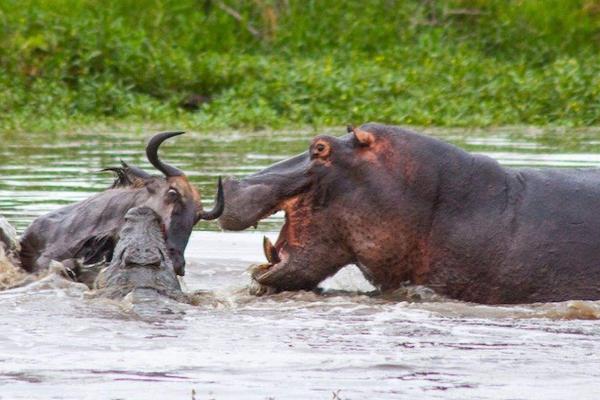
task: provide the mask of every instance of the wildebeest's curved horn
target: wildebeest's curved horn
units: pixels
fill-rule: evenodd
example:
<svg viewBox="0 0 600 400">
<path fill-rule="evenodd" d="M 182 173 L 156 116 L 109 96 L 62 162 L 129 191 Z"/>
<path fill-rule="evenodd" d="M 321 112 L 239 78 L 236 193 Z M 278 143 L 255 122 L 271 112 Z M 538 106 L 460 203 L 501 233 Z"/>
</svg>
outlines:
<svg viewBox="0 0 600 400">
<path fill-rule="evenodd" d="M 221 216 L 223 212 L 225 204 L 224 199 L 224 195 L 221 177 L 218 177 L 218 190 L 215 199 L 215 204 L 212 210 L 208 211 L 202 211 L 197 219 L 211 220 L 215 219 Z"/>
<path fill-rule="evenodd" d="M 147 157 L 150 163 L 158 170 L 162 172 L 165 176 L 169 177 L 176 176 L 181 176 L 185 174 L 182 171 L 174 167 L 162 162 L 158 157 L 157 151 L 162 142 L 171 137 L 186 133 L 182 131 L 176 131 L 174 132 L 165 132 L 159 133 L 152 137 L 148 143 L 146 150 Z"/>
</svg>

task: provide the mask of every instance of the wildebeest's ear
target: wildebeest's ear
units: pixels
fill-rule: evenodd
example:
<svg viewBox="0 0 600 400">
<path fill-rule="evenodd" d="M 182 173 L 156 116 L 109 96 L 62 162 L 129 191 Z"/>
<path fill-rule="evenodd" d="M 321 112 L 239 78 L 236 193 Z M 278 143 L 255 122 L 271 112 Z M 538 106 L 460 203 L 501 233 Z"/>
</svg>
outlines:
<svg viewBox="0 0 600 400">
<path fill-rule="evenodd" d="M 126 187 L 143 187 L 147 181 L 151 180 L 152 176 L 141 169 L 137 167 L 131 166 L 127 164 L 121 160 L 122 167 L 115 167 L 105 168 L 101 170 L 102 172 L 109 171 L 113 172 L 118 176 L 114 182 L 111 187 L 113 188 Z"/>
<path fill-rule="evenodd" d="M 132 185 L 131 181 L 125 172 L 123 168 L 117 167 L 103 168 L 100 172 L 114 172 L 117 176 L 115 180 L 111 186 L 111 188 L 128 187 Z"/>
<path fill-rule="evenodd" d="M 354 136 L 359 143 L 364 146 L 368 146 L 374 142 L 374 135 L 370 132 L 356 128 L 350 125 L 346 128 L 349 133 L 351 132 L 355 135 Z"/>
<path fill-rule="evenodd" d="M 152 177 L 151 175 L 139 168 L 134 166 L 129 165 L 121 160 L 121 163 L 123 167 L 123 170 L 129 180 L 133 186 L 144 186 L 145 182 L 151 179 Z"/>
</svg>

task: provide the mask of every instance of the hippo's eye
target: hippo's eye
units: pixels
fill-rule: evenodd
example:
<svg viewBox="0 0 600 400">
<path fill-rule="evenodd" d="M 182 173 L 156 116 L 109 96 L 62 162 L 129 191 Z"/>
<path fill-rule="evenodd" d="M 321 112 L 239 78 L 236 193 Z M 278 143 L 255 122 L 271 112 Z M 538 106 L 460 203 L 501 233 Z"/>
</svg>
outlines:
<svg viewBox="0 0 600 400">
<path fill-rule="evenodd" d="M 319 141 L 313 145 L 311 153 L 311 158 L 325 158 L 329 155 L 330 151 L 330 148 L 328 144 L 322 141 Z"/>
</svg>

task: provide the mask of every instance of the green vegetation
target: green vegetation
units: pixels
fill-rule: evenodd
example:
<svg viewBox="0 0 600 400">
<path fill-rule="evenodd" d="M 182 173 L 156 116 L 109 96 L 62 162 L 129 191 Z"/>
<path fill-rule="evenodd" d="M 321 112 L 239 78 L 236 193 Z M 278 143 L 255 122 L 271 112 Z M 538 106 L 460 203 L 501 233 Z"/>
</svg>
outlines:
<svg viewBox="0 0 600 400">
<path fill-rule="evenodd" d="M 600 123 L 600 0 L 369 0 L 362 1 L 310 0 L 86 0 L 3 0 L 0 4 L 0 131 L 57 130 L 77 124 L 121 121 L 203 129 L 338 125 L 372 120 L 398 124 L 452 126 L 479 126 L 520 124 L 586 126 Z M 180 106 L 183 100 L 194 94 L 211 98 L 192 112 Z"/>
</svg>

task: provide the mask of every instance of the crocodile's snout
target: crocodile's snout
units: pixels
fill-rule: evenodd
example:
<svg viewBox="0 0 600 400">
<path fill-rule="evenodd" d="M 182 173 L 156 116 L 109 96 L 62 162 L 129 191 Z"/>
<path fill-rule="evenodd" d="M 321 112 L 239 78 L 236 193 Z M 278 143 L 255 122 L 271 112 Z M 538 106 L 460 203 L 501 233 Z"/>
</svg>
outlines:
<svg viewBox="0 0 600 400">
<path fill-rule="evenodd" d="M 95 285 L 96 289 L 100 289 L 104 296 L 112 298 L 121 298 L 137 289 L 151 289 L 161 294 L 176 298 L 182 296 L 181 288 L 173 266 L 172 260 L 167 256 L 168 252 L 163 231 L 161 218 L 151 209 L 147 207 L 138 207 L 132 209 L 127 213 L 124 224 L 109 267 L 102 271 L 96 280 Z"/>
<path fill-rule="evenodd" d="M 155 247 L 135 247 L 126 249 L 125 253 L 123 256 L 123 263 L 125 267 L 142 266 L 156 267 L 160 267 L 161 263 L 165 258 L 159 249 Z"/>
</svg>

